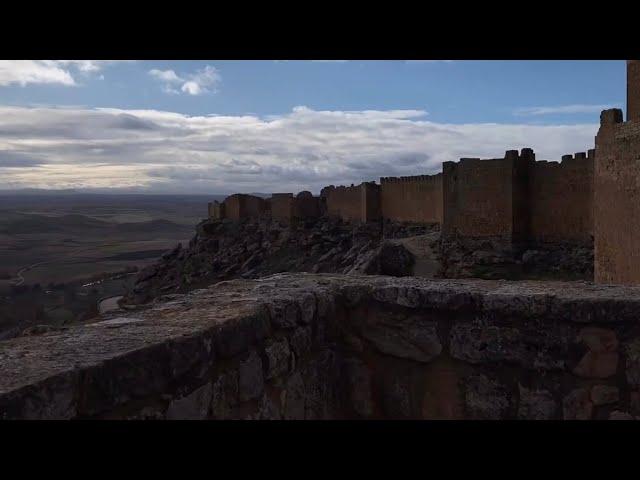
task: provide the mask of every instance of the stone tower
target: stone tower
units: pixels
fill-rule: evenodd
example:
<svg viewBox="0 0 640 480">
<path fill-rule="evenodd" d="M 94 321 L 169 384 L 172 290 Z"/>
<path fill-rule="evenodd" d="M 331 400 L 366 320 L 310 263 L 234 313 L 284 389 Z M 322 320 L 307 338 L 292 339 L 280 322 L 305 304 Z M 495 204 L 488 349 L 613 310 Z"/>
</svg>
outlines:
<svg viewBox="0 0 640 480">
<path fill-rule="evenodd" d="M 640 60 L 627 60 L 627 121 L 631 121 L 640 120 Z"/>
<path fill-rule="evenodd" d="M 640 61 L 630 59 L 627 63 L 627 121 L 623 123 L 623 112 L 619 109 L 604 110 L 601 115 L 601 124 L 596 140 L 596 157 L 594 183 L 594 254 L 595 260 L 594 271 L 596 283 L 608 283 L 640 285 L 640 170 L 637 165 L 640 154 Z"/>
</svg>

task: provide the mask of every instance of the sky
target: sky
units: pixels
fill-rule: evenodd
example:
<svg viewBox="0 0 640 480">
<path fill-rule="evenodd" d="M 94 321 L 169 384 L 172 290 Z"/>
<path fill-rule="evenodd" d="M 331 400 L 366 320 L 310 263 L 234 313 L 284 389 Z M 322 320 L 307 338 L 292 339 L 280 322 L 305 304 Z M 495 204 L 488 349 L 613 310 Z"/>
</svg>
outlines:
<svg viewBox="0 0 640 480">
<path fill-rule="evenodd" d="M 625 61 L 214 61 L 0 60 L 0 190 L 31 188 L 122 192 L 208 194 L 294 192 L 309 190 L 317 194 L 323 186 L 378 180 L 382 176 L 438 174 L 442 163 L 465 157 L 498 158 L 510 149 L 533 148 L 538 159 L 559 160 L 562 155 L 592 149 L 602 109 L 625 107 Z"/>
</svg>

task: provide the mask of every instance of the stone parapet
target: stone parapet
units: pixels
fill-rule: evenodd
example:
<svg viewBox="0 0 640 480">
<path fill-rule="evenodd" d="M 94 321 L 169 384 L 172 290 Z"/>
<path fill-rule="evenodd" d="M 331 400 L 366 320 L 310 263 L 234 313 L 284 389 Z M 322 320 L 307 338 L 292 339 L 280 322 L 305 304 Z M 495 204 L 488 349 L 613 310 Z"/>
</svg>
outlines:
<svg viewBox="0 0 640 480">
<path fill-rule="evenodd" d="M 96 322 L 0 342 L 0 418 L 96 418 L 391 418 L 546 419 L 631 418 L 640 415 L 638 401 L 640 385 L 640 288 L 598 285 L 582 282 L 515 282 L 298 274 L 281 274 L 259 280 L 225 282 L 184 295 L 170 295 L 144 307 L 120 312 Z"/>
</svg>

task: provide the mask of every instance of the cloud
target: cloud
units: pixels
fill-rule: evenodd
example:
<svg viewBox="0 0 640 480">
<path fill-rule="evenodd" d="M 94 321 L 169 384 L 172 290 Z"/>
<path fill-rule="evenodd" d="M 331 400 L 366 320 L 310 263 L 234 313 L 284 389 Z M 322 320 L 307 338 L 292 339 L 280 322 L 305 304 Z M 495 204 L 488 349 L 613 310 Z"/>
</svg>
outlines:
<svg viewBox="0 0 640 480">
<path fill-rule="evenodd" d="M 194 73 L 180 76 L 173 70 L 163 70 L 153 69 L 148 72 L 151 76 L 163 83 L 163 91 L 173 94 L 186 93 L 190 95 L 199 95 L 210 92 L 215 93 L 217 85 L 221 82 L 221 77 L 218 71 L 215 67 L 208 65 Z"/>
<path fill-rule="evenodd" d="M 19 152 L 19 157 L 6 159 L 0 178 L 0 188 L 125 188 L 148 192 L 225 194 L 234 192 L 319 191 L 323 186 L 356 183 L 385 176 L 432 174 L 441 171 L 441 163 L 467 157 L 497 158 L 507 150 L 534 147 L 538 159 L 559 160 L 562 155 L 592 148 L 599 123 L 568 125 L 486 124 L 448 124 L 429 121 L 424 110 L 317 111 L 300 105 L 284 115 L 263 117 L 252 115 L 227 116 L 223 115 L 190 116 L 168 111 L 42 107 L 34 108 L 0 106 L 0 152 Z"/>
<path fill-rule="evenodd" d="M 23 86 L 30 84 L 57 84 L 69 86 L 76 85 L 75 81 L 69 72 L 63 69 L 54 62 L 48 61 L 22 60 L 0 60 L 0 86 L 6 86 L 16 84 Z"/>
<path fill-rule="evenodd" d="M 416 64 L 435 63 L 452 63 L 455 61 L 451 60 L 406 60 L 405 63 L 408 64 Z"/>
<path fill-rule="evenodd" d="M 618 107 L 617 105 L 595 105 L 575 104 L 573 105 L 537 107 L 529 107 L 516 109 L 514 112 L 515 115 L 524 116 L 531 116 L 555 114 L 598 114 L 603 110 Z"/>
<path fill-rule="evenodd" d="M 39 166 L 42 162 L 41 160 L 19 152 L 0 150 L 0 169 L 11 168 L 30 168 Z"/>
<path fill-rule="evenodd" d="M 164 82 L 169 83 L 180 83 L 184 81 L 183 79 L 178 76 L 173 70 L 164 70 L 164 71 L 156 69 L 151 69 L 148 73 L 152 76 Z"/>
<path fill-rule="evenodd" d="M 105 67 L 119 63 L 129 63 L 135 61 L 129 60 L 58 60 L 56 61 L 52 61 L 56 64 L 62 66 L 70 66 L 76 68 L 78 71 L 86 73 L 92 73 L 100 71 Z"/>
<path fill-rule="evenodd" d="M 66 86 L 77 86 L 78 84 L 73 75 L 78 71 L 85 76 L 100 71 L 106 66 L 125 61 L 84 60 L 0 60 L 0 86 L 7 86 L 15 84 L 22 86 L 30 84 L 54 84 Z"/>
</svg>

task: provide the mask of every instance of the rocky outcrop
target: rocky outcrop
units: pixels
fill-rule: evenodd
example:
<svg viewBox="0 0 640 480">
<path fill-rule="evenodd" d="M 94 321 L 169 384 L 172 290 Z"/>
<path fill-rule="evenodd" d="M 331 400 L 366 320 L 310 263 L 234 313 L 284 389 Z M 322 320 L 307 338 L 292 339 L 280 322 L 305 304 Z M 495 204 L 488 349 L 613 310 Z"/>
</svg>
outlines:
<svg viewBox="0 0 640 480">
<path fill-rule="evenodd" d="M 164 255 L 159 261 L 140 272 L 132 291 L 125 297 L 125 303 L 134 304 L 144 303 L 162 294 L 184 292 L 220 281 L 236 278 L 256 278 L 276 273 L 287 272 L 378 274 L 400 276 L 411 275 L 414 261 L 410 252 L 400 246 L 383 240 L 387 238 L 403 238 L 435 228 L 424 226 L 390 222 L 353 223 L 327 217 L 284 225 L 268 218 L 237 221 L 208 219 L 197 225 L 197 232 L 185 249 L 180 245 Z"/>
<path fill-rule="evenodd" d="M 165 295 L 146 305 L 111 313 L 95 323 L 42 332 L 0 342 L 0 418 L 314 419 L 327 418 L 519 419 L 635 419 L 639 414 L 638 363 L 640 287 L 595 285 L 585 282 L 516 282 L 469 280 L 430 280 L 418 278 L 297 273 L 223 282 L 185 294 Z"/>
<path fill-rule="evenodd" d="M 549 243 L 516 243 L 500 238 L 454 238 L 443 238 L 439 246 L 439 258 L 441 262 L 440 276 L 446 278 L 523 279 L 560 280 L 593 280 L 594 251 L 592 245 L 557 244 Z"/>
<path fill-rule="evenodd" d="M 365 223 L 344 221 L 336 218 L 326 217 L 283 224 L 266 217 L 258 219 L 245 219 L 237 221 L 208 219 L 198 224 L 196 234 L 185 248 L 180 245 L 163 255 L 158 262 L 143 269 L 137 277 L 132 291 L 125 295 L 124 304 L 142 304 L 166 293 L 182 293 L 220 281 L 238 278 L 252 279 L 283 272 L 334 273 L 403 276 L 413 275 L 444 278 L 590 280 L 593 276 L 593 246 L 550 244 L 539 245 L 514 243 L 500 238 L 440 238 L 438 225 L 426 225 L 386 221 Z"/>
</svg>

